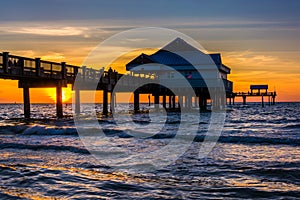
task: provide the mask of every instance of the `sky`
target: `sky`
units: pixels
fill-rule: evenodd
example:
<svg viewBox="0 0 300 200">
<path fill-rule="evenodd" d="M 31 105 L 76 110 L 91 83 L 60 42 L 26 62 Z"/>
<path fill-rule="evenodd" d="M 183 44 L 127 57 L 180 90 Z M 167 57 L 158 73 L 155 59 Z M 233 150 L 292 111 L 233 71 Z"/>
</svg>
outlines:
<svg viewBox="0 0 300 200">
<path fill-rule="evenodd" d="M 105 1 L 87 0 L 83 1 L 75 0 L 55 0 L 47 1 L 29 0 L 25 1 L 19 0 L 1 1 L 0 14 L 0 51 L 7 51 L 11 54 L 32 57 L 39 57 L 43 59 L 60 62 L 65 61 L 71 64 L 81 65 L 91 50 L 95 48 L 98 44 L 117 33 L 134 28 L 145 27 L 160 27 L 172 29 L 179 31 L 191 37 L 202 45 L 210 53 L 221 53 L 223 63 L 231 68 L 231 74 L 227 77 L 234 82 L 234 91 L 249 91 L 249 84 L 269 84 L 269 89 L 278 91 L 278 101 L 300 101 L 300 92 L 298 88 L 300 81 L 300 11 L 300 0 L 254 0 L 250 1 L 242 0 L 220 0 L 216 1 L 190 0 L 181 1 L 177 0 L 168 1 L 162 0 L 143 1 L 139 0 L 117 0 Z M 17 82 L 9 80 L 0 80 L 0 103 L 22 102 L 22 90 L 17 88 Z M 53 102 L 54 90 L 31 89 L 31 102 Z M 66 95 L 70 95 L 70 91 L 66 91 Z"/>
</svg>

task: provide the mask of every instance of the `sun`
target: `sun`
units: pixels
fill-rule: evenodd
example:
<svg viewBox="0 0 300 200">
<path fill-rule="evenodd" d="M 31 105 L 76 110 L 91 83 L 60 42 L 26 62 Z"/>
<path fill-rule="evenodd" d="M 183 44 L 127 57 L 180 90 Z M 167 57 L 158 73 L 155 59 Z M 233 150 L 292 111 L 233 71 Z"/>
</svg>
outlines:
<svg viewBox="0 0 300 200">
<path fill-rule="evenodd" d="M 62 99 L 63 103 L 68 103 L 70 100 L 72 96 L 72 89 L 70 85 L 69 84 L 67 88 L 63 88 L 62 91 Z M 56 89 L 54 88 L 49 88 L 45 91 L 47 91 L 47 95 L 49 96 L 52 101 L 56 102 Z"/>
</svg>

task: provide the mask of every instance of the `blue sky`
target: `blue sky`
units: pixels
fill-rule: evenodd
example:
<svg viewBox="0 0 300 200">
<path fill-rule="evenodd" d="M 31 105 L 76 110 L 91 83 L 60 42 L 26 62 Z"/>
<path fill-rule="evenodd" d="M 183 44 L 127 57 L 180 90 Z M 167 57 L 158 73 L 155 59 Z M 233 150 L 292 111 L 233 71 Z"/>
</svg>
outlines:
<svg viewBox="0 0 300 200">
<path fill-rule="evenodd" d="M 38 0 L 10 0 L 1 3 L 0 14 L 0 20 L 5 21 L 10 20 L 14 21 L 27 20 L 31 21 L 34 20 L 65 20 L 120 19 L 147 19 L 151 18 L 155 19 L 166 18 L 197 18 L 234 19 L 272 21 L 284 21 L 297 22 L 300 17 L 299 11 L 300 3 L 298 0 L 212 0 L 208 1 L 200 0 L 154 0 L 150 1 L 132 0 L 109 0 L 111 1 L 97 0 L 46 0 L 42 1 Z"/>
</svg>

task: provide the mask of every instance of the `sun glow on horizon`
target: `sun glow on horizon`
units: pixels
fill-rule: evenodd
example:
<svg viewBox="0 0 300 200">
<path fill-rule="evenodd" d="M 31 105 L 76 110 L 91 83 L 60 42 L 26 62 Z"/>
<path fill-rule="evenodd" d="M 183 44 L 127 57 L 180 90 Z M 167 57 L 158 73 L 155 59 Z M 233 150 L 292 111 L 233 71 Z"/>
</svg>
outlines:
<svg viewBox="0 0 300 200">
<path fill-rule="evenodd" d="M 62 91 L 62 99 L 63 103 L 69 103 L 71 102 L 72 94 L 72 89 L 70 85 L 69 84 L 67 88 L 63 88 Z M 47 94 L 54 103 L 56 103 L 56 89 L 54 88 L 47 88 L 46 91 Z"/>
</svg>

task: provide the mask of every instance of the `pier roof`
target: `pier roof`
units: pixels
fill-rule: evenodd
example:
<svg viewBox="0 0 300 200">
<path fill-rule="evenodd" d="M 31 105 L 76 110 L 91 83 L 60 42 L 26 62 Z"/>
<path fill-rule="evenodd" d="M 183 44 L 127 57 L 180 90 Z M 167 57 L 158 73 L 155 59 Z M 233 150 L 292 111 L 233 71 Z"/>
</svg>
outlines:
<svg viewBox="0 0 300 200">
<path fill-rule="evenodd" d="M 202 65 L 213 65 L 215 64 L 218 68 L 226 73 L 230 73 L 230 68 L 222 64 L 221 57 L 220 53 L 211 54 L 207 54 L 192 46 L 180 38 L 177 38 L 153 54 L 149 55 L 143 53 L 131 61 L 126 65 L 126 69 L 129 70 L 132 68 L 142 64 L 153 63 L 161 64 L 169 66 L 181 66 Z"/>
</svg>

